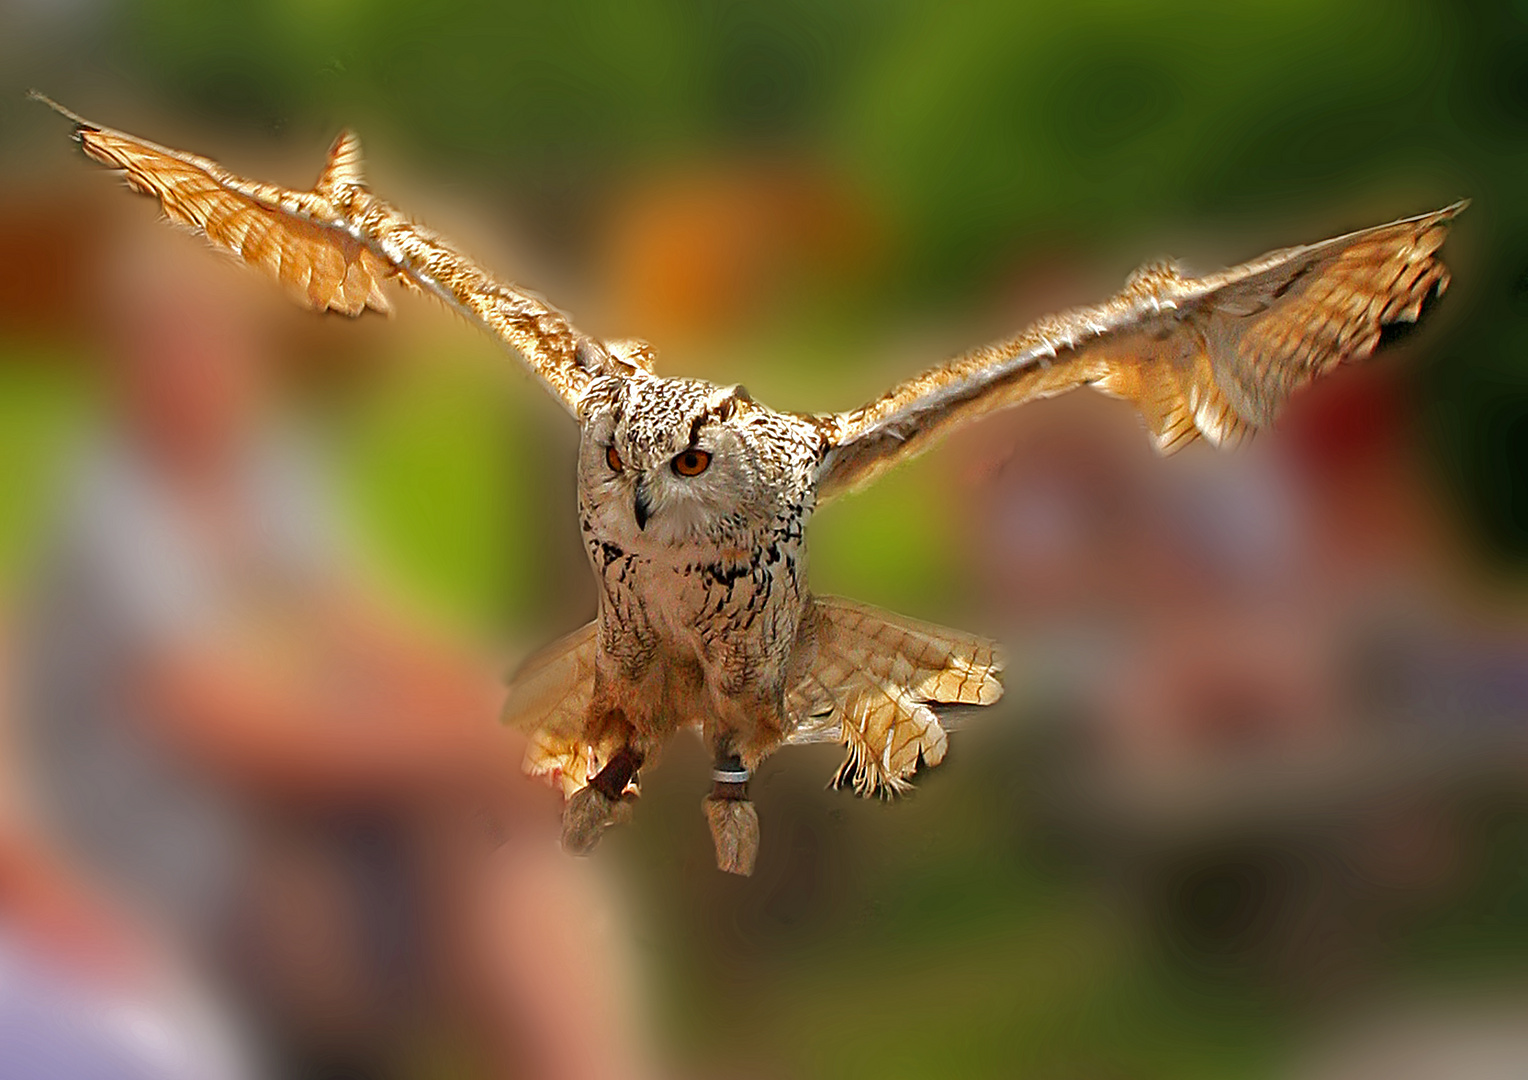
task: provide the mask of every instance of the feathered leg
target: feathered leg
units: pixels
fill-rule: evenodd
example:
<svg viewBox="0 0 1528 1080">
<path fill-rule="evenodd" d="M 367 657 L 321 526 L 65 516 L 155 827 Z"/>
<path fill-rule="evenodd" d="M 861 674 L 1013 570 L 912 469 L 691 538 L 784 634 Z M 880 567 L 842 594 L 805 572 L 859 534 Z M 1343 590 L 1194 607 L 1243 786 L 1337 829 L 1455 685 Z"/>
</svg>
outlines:
<svg viewBox="0 0 1528 1080">
<path fill-rule="evenodd" d="M 703 801 L 703 808 L 714 842 L 718 868 L 726 872 L 747 876 L 752 874 L 756 861 L 760 836 L 759 818 L 753 804 L 748 798 L 749 770 L 745 768 L 738 754 L 719 750 L 715 760 L 712 791 Z"/>
<path fill-rule="evenodd" d="M 624 792 L 641 766 L 645 755 L 629 746 L 616 753 L 589 783 L 570 798 L 563 812 L 562 845 L 569 853 L 582 855 L 591 852 L 607 828 L 628 821 L 632 815 L 631 800 Z"/>
</svg>

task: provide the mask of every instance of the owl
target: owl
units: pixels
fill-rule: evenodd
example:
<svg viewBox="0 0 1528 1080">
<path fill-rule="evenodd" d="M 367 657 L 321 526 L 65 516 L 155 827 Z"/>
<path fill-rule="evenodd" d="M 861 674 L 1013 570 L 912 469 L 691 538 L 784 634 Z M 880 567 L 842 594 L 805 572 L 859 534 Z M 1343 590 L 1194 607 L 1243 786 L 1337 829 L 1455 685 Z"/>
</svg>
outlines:
<svg viewBox="0 0 1528 1080">
<path fill-rule="evenodd" d="M 991 641 L 809 589 L 807 531 L 816 508 L 929 448 L 953 430 L 997 409 L 1087 386 L 1135 403 L 1156 446 L 1165 453 L 1200 437 L 1225 446 L 1270 423 L 1289 394 L 1346 360 L 1369 356 L 1387 324 L 1415 321 L 1428 297 L 1444 292 L 1450 275 L 1436 254 L 1464 203 L 1310 245 L 1285 248 L 1216 274 L 1188 277 L 1169 261 L 1147 264 L 1106 302 L 1041 319 L 1014 336 L 947 361 L 848 412 L 808 414 L 774 411 L 737 386 L 658 375 L 646 343 L 601 340 L 575 330 L 565 315 L 531 292 L 495 277 L 368 190 L 356 136 L 341 134 L 311 191 L 296 191 L 240 178 L 211 161 L 85 121 L 55 105 L 70 118 L 86 153 L 159 201 L 167 217 L 277 279 L 302 305 L 349 315 L 388 310 L 387 280 L 433 295 L 513 348 L 581 428 L 576 482 L 582 541 L 599 590 L 596 620 L 533 656 L 511 680 L 505 717 L 528 734 L 526 770 L 560 784 L 564 794 L 563 843 L 581 854 L 633 810 L 639 773 L 682 728 L 699 732 L 714 759 L 713 786 L 702 802 L 721 870 L 751 874 L 759 844 L 759 820 L 747 792 L 753 770 L 784 743 L 837 740 L 847 751 L 834 780 L 864 794 L 902 792 L 917 769 L 943 760 L 948 737 L 933 706 L 943 703 L 989 705 L 1001 697 L 1003 658 Z"/>
</svg>

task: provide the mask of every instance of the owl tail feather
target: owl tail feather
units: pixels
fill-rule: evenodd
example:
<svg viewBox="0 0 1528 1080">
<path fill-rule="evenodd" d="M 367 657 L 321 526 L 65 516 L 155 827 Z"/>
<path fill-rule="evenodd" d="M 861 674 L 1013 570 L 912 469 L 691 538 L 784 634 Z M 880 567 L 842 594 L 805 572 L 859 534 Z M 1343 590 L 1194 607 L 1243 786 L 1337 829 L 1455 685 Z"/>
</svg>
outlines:
<svg viewBox="0 0 1528 1080">
<path fill-rule="evenodd" d="M 794 726 L 790 742 L 842 741 L 847 748 L 846 759 L 833 780 L 834 786 L 850 783 L 858 794 L 899 794 L 910 788 L 909 778 L 921 763 L 932 767 L 944 759 L 948 737 L 929 703 L 992 704 L 1001 697 L 1003 660 L 994 643 L 974 635 L 933 625 L 841 598 L 825 597 L 815 600 L 813 616 L 803 630 L 799 675 L 785 702 Z"/>
</svg>

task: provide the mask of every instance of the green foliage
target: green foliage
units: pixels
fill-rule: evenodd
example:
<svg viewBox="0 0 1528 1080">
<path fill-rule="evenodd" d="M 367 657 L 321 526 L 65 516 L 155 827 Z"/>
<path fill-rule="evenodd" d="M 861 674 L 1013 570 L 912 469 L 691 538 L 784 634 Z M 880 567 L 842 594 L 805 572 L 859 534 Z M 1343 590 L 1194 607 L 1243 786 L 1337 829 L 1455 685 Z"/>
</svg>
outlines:
<svg viewBox="0 0 1528 1080">
<path fill-rule="evenodd" d="M 452 620 L 487 631 L 509 622 L 537 624 L 535 609 L 544 599 L 538 569 L 543 563 L 547 478 L 526 464 L 544 461 L 544 451 L 525 421 L 539 403 L 512 399 L 496 369 L 502 359 L 495 350 L 479 348 L 462 355 L 448 349 L 416 358 L 388 372 L 340 422 L 340 488 L 349 498 L 352 515 L 381 568 L 421 602 Z"/>
<path fill-rule="evenodd" d="M 43 523 L 55 512 L 71 440 L 79 434 L 89 407 L 90 391 L 73 357 L 59 350 L 34 347 L 0 349 L 4 367 L 3 389 L 0 393 L 0 601 L 15 601 L 35 560 Z"/>
</svg>

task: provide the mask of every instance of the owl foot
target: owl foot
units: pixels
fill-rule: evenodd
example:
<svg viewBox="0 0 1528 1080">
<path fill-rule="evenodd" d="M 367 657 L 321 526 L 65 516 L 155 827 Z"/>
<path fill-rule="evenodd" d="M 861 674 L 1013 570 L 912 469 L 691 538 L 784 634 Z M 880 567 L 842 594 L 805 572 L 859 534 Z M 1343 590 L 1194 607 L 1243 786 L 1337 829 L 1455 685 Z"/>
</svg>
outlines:
<svg viewBox="0 0 1528 1080">
<path fill-rule="evenodd" d="M 753 872 L 759 847 L 760 829 L 758 816 L 753 803 L 747 799 L 748 773 L 736 756 L 719 758 L 713 773 L 713 791 L 703 802 L 703 808 L 714 842 L 718 868 L 725 872 L 748 876 Z"/>
<path fill-rule="evenodd" d="M 757 812 L 752 801 L 733 799 L 720 799 L 709 795 L 703 802 L 703 809 L 713 837 L 718 868 L 725 872 L 747 876 L 753 873 L 759 845 L 760 829 Z"/>
<path fill-rule="evenodd" d="M 582 789 L 569 800 L 563 811 L 561 843 L 565 851 L 578 855 L 590 854 L 608 827 L 629 821 L 632 816 L 632 799 L 625 797 L 625 789 L 642 763 L 642 755 L 628 748 L 617 753 L 607 765 Z"/>
</svg>

